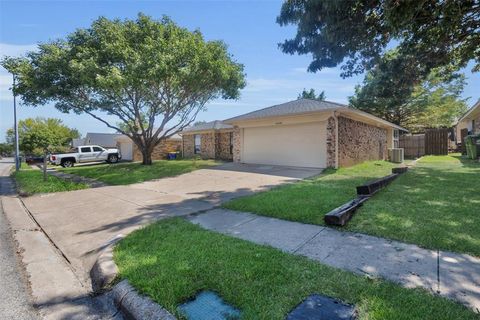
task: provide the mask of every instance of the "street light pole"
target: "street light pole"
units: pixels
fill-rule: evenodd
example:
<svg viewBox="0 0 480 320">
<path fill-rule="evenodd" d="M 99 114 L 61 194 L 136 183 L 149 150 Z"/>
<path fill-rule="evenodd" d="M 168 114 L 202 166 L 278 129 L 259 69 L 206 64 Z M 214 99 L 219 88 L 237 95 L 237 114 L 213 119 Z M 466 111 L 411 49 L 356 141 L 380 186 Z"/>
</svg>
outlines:
<svg viewBox="0 0 480 320">
<path fill-rule="evenodd" d="M 13 91 L 14 112 L 14 123 L 15 143 L 15 165 L 16 171 L 19 171 L 20 167 L 19 150 L 18 126 L 17 120 L 16 103 L 16 96 L 15 89 L 16 81 L 15 74 L 11 74 L 13 75 L 13 87 L 12 91 Z"/>
</svg>

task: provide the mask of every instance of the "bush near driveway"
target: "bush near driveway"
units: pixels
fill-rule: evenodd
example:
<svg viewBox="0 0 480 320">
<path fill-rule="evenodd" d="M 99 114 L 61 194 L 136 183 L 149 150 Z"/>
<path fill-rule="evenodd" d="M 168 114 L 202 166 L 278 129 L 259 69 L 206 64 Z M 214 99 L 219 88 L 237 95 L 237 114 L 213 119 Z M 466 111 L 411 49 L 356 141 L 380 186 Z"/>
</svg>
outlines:
<svg viewBox="0 0 480 320">
<path fill-rule="evenodd" d="M 49 193 L 76 190 L 88 188 L 88 185 L 81 183 L 77 183 L 70 181 L 66 181 L 50 175 L 47 175 L 47 181 L 43 181 L 43 172 L 40 170 L 36 170 L 29 167 L 26 163 L 22 163 L 21 168 L 18 172 L 13 172 L 11 176 L 15 179 L 18 191 L 22 194 Z"/>
<path fill-rule="evenodd" d="M 123 185 L 141 182 L 156 179 L 175 176 L 211 166 L 217 165 L 220 163 L 213 160 L 161 160 L 154 161 L 152 165 L 143 165 L 139 162 L 110 164 L 103 164 L 84 166 L 78 166 L 71 168 L 58 168 L 58 170 L 64 172 L 95 179 L 111 185 Z"/>
<path fill-rule="evenodd" d="M 337 298 L 356 305 L 360 319 L 405 320 L 479 319 L 478 315 L 461 305 L 419 289 L 407 289 L 387 281 L 371 279 L 329 267 L 300 256 L 294 256 L 266 246 L 262 246 L 205 230 L 182 219 L 177 218 L 158 222 L 143 229 L 135 231 L 119 243 L 114 251 L 114 257 L 120 272 L 120 277 L 128 279 L 133 286 L 143 294 L 147 295 L 171 312 L 176 313 L 179 304 L 193 297 L 201 290 L 213 290 L 228 302 L 241 310 L 243 319 L 285 319 L 286 314 L 310 294 L 317 293 Z"/>
<path fill-rule="evenodd" d="M 459 252 L 480 256 L 480 163 L 461 157 L 459 153 L 446 156 L 428 156 L 420 159 L 414 169 L 401 176 L 389 186 L 364 204 L 347 226 L 348 231 L 356 231 L 416 244 L 428 248 Z"/>
</svg>

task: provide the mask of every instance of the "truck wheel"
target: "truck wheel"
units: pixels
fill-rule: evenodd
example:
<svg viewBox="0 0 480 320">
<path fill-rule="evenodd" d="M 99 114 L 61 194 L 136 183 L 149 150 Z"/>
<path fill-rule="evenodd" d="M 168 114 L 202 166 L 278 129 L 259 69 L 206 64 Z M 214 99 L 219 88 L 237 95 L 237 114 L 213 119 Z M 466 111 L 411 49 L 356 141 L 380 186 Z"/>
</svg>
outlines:
<svg viewBox="0 0 480 320">
<path fill-rule="evenodd" d="M 109 155 L 108 158 L 107 162 L 108 161 L 110 163 L 117 163 L 118 161 L 118 156 L 116 155 Z"/>
<path fill-rule="evenodd" d="M 74 162 L 70 160 L 64 160 L 63 162 L 62 160 L 61 166 L 65 168 L 73 167 L 74 166 Z"/>
</svg>

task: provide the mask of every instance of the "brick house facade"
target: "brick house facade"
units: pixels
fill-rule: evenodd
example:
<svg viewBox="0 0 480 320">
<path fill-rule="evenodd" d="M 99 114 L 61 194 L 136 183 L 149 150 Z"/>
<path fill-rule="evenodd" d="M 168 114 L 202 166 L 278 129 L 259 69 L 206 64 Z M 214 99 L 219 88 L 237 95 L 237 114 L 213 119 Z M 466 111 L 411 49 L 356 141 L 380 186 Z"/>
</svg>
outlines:
<svg viewBox="0 0 480 320">
<path fill-rule="evenodd" d="M 209 132 L 203 132 L 183 134 L 183 154 L 185 158 L 191 158 L 198 156 L 204 159 L 214 159 L 228 161 L 233 161 L 233 150 L 231 146 L 231 142 L 233 138 L 233 130 L 226 130 L 217 132 L 213 131 Z M 200 150 L 195 151 L 195 136 L 199 136 L 200 142 Z"/>
<path fill-rule="evenodd" d="M 155 147 L 152 153 L 152 160 L 162 160 L 166 159 L 169 152 L 181 152 L 182 143 L 182 139 L 167 139 L 159 144 Z M 133 143 L 133 161 L 142 161 L 143 158 L 140 149 Z"/>
<path fill-rule="evenodd" d="M 182 132 L 183 143 L 182 150 L 184 158 L 192 158 L 196 156 L 200 157 L 203 159 L 214 159 L 228 161 L 233 161 L 233 155 L 234 128 L 219 121 L 215 121 L 198 125 Z M 199 145 L 195 146 L 196 140 Z"/>
<path fill-rule="evenodd" d="M 343 117 L 338 117 L 338 165 L 342 167 L 354 165 L 365 161 L 376 160 L 387 160 L 387 130 L 362 122 Z"/>
<path fill-rule="evenodd" d="M 272 106 L 232 118 L 223 122 L 233 125 L 233 161 L 242 163 L 323 168 L 328 167 L 342 167 L 351 166 L 365 161 L 378 160 L 388 160 L 388 148 L 394 148 L 400 131 L 407 131 L 394 124 L 372 115 L 337 103 L 304 99 L 300 99 L 278 105 Z"/>
</svg>

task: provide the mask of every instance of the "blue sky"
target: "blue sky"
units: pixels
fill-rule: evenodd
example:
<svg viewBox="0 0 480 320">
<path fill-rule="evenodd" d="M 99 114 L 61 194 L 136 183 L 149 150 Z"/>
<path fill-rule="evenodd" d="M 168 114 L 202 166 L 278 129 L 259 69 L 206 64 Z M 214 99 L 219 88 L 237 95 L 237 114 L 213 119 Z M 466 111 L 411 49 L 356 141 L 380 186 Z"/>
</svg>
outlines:
<svg viewBox="0 0 480 320">
<path fill-rule="evenodd" d="M 88 27 L 93 20 L 102 15 L 111 18 L 135 18 L 139 11 L 156 18 L 167 15 L 180 25 L 192 29 L 200 29 L 207 40 L 225 40 L 236 60 L 244 64 L 248 82 L 239 100 L 233 101 L 216 100 L 208 104 L 208 111 L 201 113 L 197 119 L 206 121 L 226 118 L 275 104 L 295 99 L 303 88 L 314 88 L 318 91 L 325 90 L 328 100 L 345 103 L 354 91 L 354 86 L 362 81 L 363 76 L 342 79 L 338 68 L 327 69 L 315 74 L 307 73 L 306 68 L 311 60 L 309 56 L 286 55 L 279 50 L 277 44 L 295 34 L 294 27 L 280 27 L 275 21 L 280 9 L 281 1 L 105 1 L 10 1 L 0 0 L 0 55 L 21 55 L 24 51 L 35 49 L 35 44 L 63 37 L 77 28 Z M 67 125 L 79 129 L 82 134 L 89 132 L 112 132 L 106 126 L 87 115 L 64 114 L 57 111 L 53 106 L 25 107 L 19 106 L 19 119 L 40 116 L 61 118 Z M 8 89 L 11 85 L 11 77 L 1 68 L 0 73 L 0 141 L 4 141 L 5 131 L 13 124 L 12 97 Z M 465 70 L 468 84 L 463 95 L 470 98 L 469 106 L 479 98 L 480 75 L 470 73 L 471 66 Z"/>
</svg>

